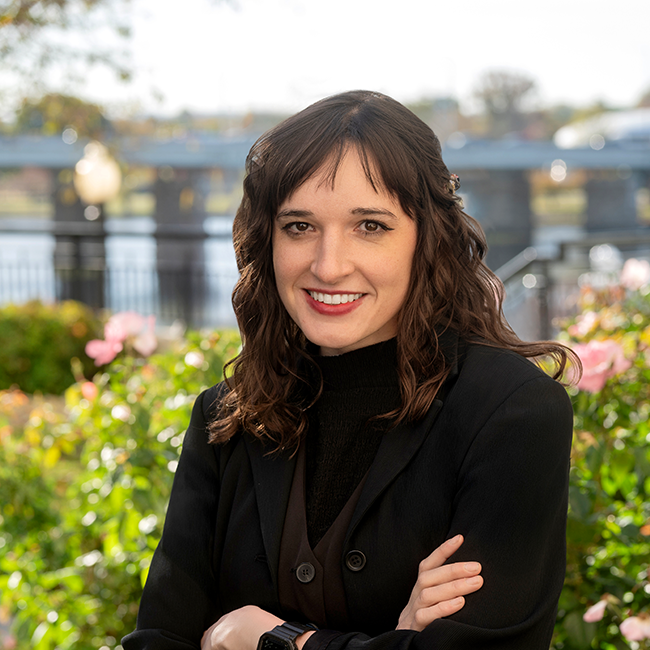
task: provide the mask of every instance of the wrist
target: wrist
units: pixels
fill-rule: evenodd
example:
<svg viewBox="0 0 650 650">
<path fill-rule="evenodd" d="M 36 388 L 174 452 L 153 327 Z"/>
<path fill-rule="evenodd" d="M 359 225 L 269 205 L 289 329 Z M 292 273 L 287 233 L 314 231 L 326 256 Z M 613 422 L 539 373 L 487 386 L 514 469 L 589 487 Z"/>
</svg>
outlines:
<svg viewBox="0 0 650 650">
<path fill-rule="evenodd" d="M 302 634 L 296 639 L 296 645 L 298 649 L 298 650 L 302 650 L 302 649 L 306 643 L 310 636 L 311 636 L 315 633 L 315 629 L 314 631 L 309 631 Z"/>
</svg>

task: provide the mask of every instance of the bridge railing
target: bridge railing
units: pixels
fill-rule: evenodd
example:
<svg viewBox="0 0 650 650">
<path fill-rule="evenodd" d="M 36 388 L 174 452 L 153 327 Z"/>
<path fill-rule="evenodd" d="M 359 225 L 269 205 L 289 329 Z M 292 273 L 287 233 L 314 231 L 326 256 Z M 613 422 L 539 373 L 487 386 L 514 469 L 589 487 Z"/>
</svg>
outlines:
<svg viewBox="0 0 650 650">
<path fill-rule="evenodd" d="M 595 280 L 603 282 L 611 278 L 613 271 L 621 266 L 625 259 L 635 257 L 650 260 L 650 231 L 637 230 L 603 233 L 587 236 L 577 241 L 560 242 L 552 254 L 532 246 L 526 249 L 495 271 L 503 283 L 506 291 L 506 298 L 503 305 L 504 313 L 515 331 L 524 340 L 553 339 L 561 327 L 563 320 L 575 314 L 582 284 Z M 609 256 L 610 260 L 601 258 Z"/>
<path fill-rule="evenodd" d="M 49 301 L 71 299 L 78 300 L 96 309 L 106 308 L 113 312 L 130 310 L 157 315 L 160 322 L 169 324 L 178 319 L 194 327 L 232 325 L 236 323 L 229 300 L 237 275 L 233 259 L 206 259 L 206 242 L 220 242 L 228 249 L 231 237 L 227 231 L 209 234 L 197 227 L 161 227 L 146 233 L 112 227 L 108 233 L 102 224 L 49 222 L 44 221 L 30 228 L 15 224 L 0 224 L 0 235 L 20 236 L 23 251 L 11 251 L 11 238 L 5 237 L 0 248 L 0 304 L 24 302 L 35 299 Z M 131 239 L 136 246 L 132 246 L 121 256 L 107 255 L 107 249 L 116 237 Z M 34 256 L 29 254 L 29 243 L 35 236 L 46 237 L 51 252 Z"/>
</svg>

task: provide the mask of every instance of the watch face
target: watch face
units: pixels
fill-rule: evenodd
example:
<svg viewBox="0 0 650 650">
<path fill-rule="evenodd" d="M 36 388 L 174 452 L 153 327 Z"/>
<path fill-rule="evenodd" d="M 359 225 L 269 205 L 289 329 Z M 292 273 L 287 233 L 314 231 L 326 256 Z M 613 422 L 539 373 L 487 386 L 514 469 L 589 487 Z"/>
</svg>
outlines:
<svg viewBox="0 0 650 650">
<path fill-rule="evenodd" d="M 283 640 L 276 637 L 272 637 L 267 633 L 262 636 L 262 637 L 258 646 L 258 650 L 293 650 L 296 646 L 287 640 Z"/>
</svg>

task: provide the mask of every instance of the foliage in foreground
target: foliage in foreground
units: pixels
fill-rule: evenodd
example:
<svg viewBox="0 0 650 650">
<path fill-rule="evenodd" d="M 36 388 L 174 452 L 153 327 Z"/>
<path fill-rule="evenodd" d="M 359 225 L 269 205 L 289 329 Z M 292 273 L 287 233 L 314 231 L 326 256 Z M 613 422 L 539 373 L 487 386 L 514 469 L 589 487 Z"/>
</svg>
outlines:
<svg viewBox="0 0 650 650">
<path fill-rule="evenodd" d="M 0 619 L 14 617 L 12 631 L 18 648 L 86 650 L 117 647 L 122 636 L 135 628 L 138 603 L 153 551 L 159 539 L 177 460 L 193 402 L 200 391 L 221 380 L 223 363 L 237 354 L 240 338 L 234 333 L 191 334 L 174 349 L 145 360 L 127 356 L 114 361 L 107 372 L 96 374 L 91 382 L 82 379 L 66 390 L 64 401 L 30 401 L 18 390 L 0 392 Z"/>
<path fill-rule="evenodd" d="M 70 358 L 80 358 L 87 373 L 93 372 L 94 366 L 84 349 L 88 341 L 99 336 L 101 325 L 92 310 L 78 302 L 70 301 L 49 305 L 33 301 L 20 306 L 8 304 L 0 309 L 0 390 L 9 388 L 14 385 L 29 393 L 38 391 L 51 394 L 60 394 L 75 381 L 70 366 Z"/>
<path fill-rule="evenodd" d="M 596 649 L 650 648 L 650 583 L 648 579 L 650 560 L 650 294 L 650 266 L 630 259 L 620 277 L 599 278 L 601 287 L 584 285 L 581 296 L 582 312 L 569 325 L 561 338 L 578 352 L 584 365 L 585 373 L 578 389 L 569 389 L 574 401 L 575 427 L 570 489 L 570 509 L 568 521 L 568 562 L 565 584 L 560 601 L 554 648 L 569 650 Z"/>
<path fill-rule="evenodd" d="M 193 400 L 200 390 L 220 380 L 223 362 L 236 354 L 240 342 L 235 334 L 192 335 L 176 349 L 147 359 L 119 358 L 90 382 L 80 379 L 65 392 L 65 407 L 48 402 L 36 403 L 23 426 L 20 412 L 28 407 L 28 398 L 19 391 L 0 392 L 0 619 L 13 616 L 17 647 L 41 650 L 115 648 L 123 634 L 133 629 L 142 587 L 160 533 L 177 458 Z M 560 337 L 579 352 L 586 370 L 579 387 L 570 389 L 575 408 L 575 434 L 571 474 L 567 575 L 560 602 L 553 647 L 557 650 L 609 650 L 650 648 L 650 392 L 650 264 L 643 282 L 614 278 L 600 288 L 584 287 L 580 313 Z"/>
</svg>

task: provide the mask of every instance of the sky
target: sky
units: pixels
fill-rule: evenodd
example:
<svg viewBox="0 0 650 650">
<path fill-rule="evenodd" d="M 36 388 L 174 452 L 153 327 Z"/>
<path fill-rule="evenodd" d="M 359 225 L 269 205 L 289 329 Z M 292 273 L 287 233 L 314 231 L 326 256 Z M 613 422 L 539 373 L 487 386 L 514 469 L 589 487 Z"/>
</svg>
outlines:
<svg viewBox="0 0 650 650">
<path fill-rule="evenodd" d="M 379 90 L 405 103 L 422 97 L 455 96 L 467 113 L 473 109 L 472 92 L 480 75 L 490 68 L 526 73 L 537 81 L 539 106 L 563 103 L 586 105 L 598 100 L 620 107 L 633 105 L 650 86 L 650 1 L 628 0 L 617 8 L 611 0 L 397 0 L 161 0 L 132 0 L 134 83 L 120 87 L 107 72 L 90 74 L 83 94 L 110 106 L 139 105 L 143 111 L 171 115 L 184 109 L 204 113 L 256 110 L 295 111 L 326 95 L 355 88 Z"/>
</svg>

